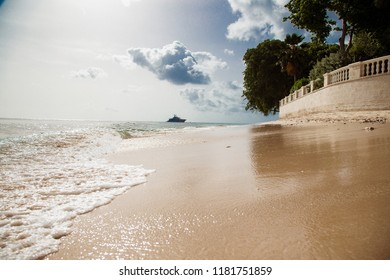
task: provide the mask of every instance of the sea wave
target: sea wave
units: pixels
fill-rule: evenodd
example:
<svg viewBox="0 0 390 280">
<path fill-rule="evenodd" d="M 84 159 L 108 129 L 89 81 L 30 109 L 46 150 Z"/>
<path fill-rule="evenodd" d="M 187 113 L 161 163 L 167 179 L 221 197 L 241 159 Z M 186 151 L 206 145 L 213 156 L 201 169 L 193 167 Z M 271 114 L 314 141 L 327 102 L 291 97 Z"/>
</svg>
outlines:
<svg viewBox="0 0 390 280">
<path fill-rule="evenodd" d="M 219 124 L 184 123 L 180 124 L 149 122 L 114 122 L 68 121 L 20 120 L 0 119 L 0 198 L 2 202 L 0 206 L 0 259 L 40 259 L 58 250 L 60 238 L 70 233 L 72 229 L 72 220 L 79 215 L 90 211 L 109 202 L 116 196 L 123 193 L 131 187 L 145 182 L 147 175 L 154 171 L 140 166 L 120 165 L 109 162 L 107 155 L 118 151 L 157 148 L 179 145 L 204 140 L 194 137 L 179 137 L 182 131 L 210 129 Z M 164 137 L 169 133 L 173 137 Z"/>
<path fill-rule="evenodd" d="M 108 203 L 116 196 L 123 193 L 132 186 L 144 183 L 147 175 L 154 171 L 139 166 L 121 165 L 112 164 L 105 159 L 105 155 L 114 151 L 122 140 L 119 134 L 111 128 L 103 127 L 48 131 L 13 137 L 4 137 L 0 142 L 0 195 L 2 202 L 0 206 L 0 259 L 39 259 L 57 250 L 60 243 L 59 239 L 71 232 L 72 220 L 78 215 L 91 211 L 97 207 Z"/>
</svg>

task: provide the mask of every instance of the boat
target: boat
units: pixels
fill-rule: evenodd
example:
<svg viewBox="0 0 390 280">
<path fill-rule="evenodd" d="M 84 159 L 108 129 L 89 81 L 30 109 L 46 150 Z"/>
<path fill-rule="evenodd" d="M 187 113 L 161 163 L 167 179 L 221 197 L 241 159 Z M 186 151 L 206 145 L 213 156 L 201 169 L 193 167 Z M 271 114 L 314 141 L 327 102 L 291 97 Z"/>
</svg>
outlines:
<svg viewBox="0 0 390 280">
<path fill-rule="evenodd" d="M 178 115 L 173 115 L 175 116 L 171 118 L 166 122 L 185 122 L 186 120 L 187 119 L 183 119 L 177 116 Z"/>
</svg>

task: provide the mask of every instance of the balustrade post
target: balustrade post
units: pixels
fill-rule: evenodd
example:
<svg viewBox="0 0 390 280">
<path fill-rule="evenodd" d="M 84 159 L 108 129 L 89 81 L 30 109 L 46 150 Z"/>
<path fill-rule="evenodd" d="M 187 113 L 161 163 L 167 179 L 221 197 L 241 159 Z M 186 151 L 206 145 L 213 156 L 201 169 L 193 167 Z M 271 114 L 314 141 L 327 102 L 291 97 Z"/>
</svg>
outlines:
<svg viewBox="0 0 390 280">
<path fill-rule="evenodd" d="M 326 73 L 322 76 L 324 76 L 324 87 L 325 87 L 331 84 L 331 75 L 328 73 Z"/>
<path fill-rule="evenodd" d="M 314 91 L 314 81 L 310 81 L 310 93 Z"/>
<path fill-rule="evenodd" d="M 306 86 L 302 86 L 300 90 L 301 93 L 300 94 L 302 98 L 306 93 Z"/>
<path fill-rule="evenodd" d="M 349 80 L 359 79 L 359 78 L 363 76 L 362 74 L 363 68 L 362 70 L 363 64 L 362 62 L 357 62 L 352 64 L 351 64 L 347 67 L 349 67 Z"/>
</svg>

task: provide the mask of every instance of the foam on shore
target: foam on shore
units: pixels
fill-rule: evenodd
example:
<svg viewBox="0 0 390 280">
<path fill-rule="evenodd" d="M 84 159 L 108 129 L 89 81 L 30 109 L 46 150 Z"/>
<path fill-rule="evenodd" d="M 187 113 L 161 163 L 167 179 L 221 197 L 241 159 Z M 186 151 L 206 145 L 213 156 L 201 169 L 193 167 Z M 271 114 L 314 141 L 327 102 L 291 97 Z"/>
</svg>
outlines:
<svg viewBox="0 0 390 280">
<path fill-rule="evenodd" d="M 106 129 L 78 129 L 70 131 L 44 132 L 17 137 L 3 139 L 0 143 L 0 175 L 1 197 L 2 201 L 0 218 L 0 259 L 38 259 L 57 250 L 61 237 L 70 233 L 72 221 L 76 216 L 90 211 L 102 205 L 109 203 L 113 198 L 122 193 L 132 186 L 144 183 L 148 174 L 152 171 L 139 166 L 113 164 L 104 159 L 105 155 L 114 151 L 121 140 L 118 134 Z"/>
<path fill-rule="evenodd" d="M 323 123 L 322 125 L 298 126 L 249 126 L 236 129 L 217 129 L 194 134 L 166 135 L 166 146 L 127 150 L 111 155 L 110 159 L 118 164 L 131 163 L 141 163 L 156 168 L 157 172 L 148 178 L 147 186 L 133 189 L 107 205 L 76 219 L 73 234 L 63 238 L 59 251 L 46 258 L 51 259 L 246 259 L 388 259 L 390 250 L 388 217 L 390 212 L 389 167 L 390 125 L 380 123 L 341 123 L 335 124 Z M 167 145 L 172 140 L 179 141 L 180 137 L 183 141 L 178 144 Z M 365 126 L 372 126 L 374 130 L 365 130 Z"/>
</svg>

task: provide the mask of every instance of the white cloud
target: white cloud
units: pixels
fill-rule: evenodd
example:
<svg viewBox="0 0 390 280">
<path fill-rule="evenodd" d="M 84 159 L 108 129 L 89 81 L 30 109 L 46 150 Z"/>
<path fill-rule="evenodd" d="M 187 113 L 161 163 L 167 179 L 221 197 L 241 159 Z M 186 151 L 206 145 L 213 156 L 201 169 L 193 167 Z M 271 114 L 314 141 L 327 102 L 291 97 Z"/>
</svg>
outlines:
<svg viewBox="0 0 390 280">
<path fill-rule="evenodd" d="M 200 111 L 207 112 L 211 111 L 216 112 L 230 113 L 241 112 L 245 111 L 245 102 L 242 96 L 242 85 L 235 81 L 230 82 L 224 82 L 214 83 L 211 88 L 207 89 L 203 88 L 187 88 L 180 91 L 180 95 L 185 99 L 191 103 L 196 109 Z"/>
<path fill-rule="evenodd" d="M 234 50 L 226 49 L 224 49 L 224 53 L 227 55 L 232 56 L 234 56 L 235 52 L 234 54 Z"/>
<path fill-rule="evenodd" d="M 131 94 L 136 93 L 145 92 L 149 90 L 153 90 L 153 87 L 149 85 L 128 85 L 127 88 L 121 90 L 123 91 L 120 92 L 127 94 Z"/>
<path fill-rule="evenodd" d="M 196 61 L 196 65 L 194 65 L 194 68 L 199 70 L 208 75 L 210 75 L 216 71 L 219 70 L 227 69 L 228 67 L 227 63 L 216 57 L 210 53 L 206 52 L 192 52 L 192 56 L 194 57 Z"/>
<path fill-rule="evenodd" d="M 123 4 L 125 7 L 129 7 L 132 3 L 136 2 L 140 2 L 142 0 L 121 0 Z"/>
<path fill-rule="evenodd" d="M 112 55 L 108 53 L 98 53 L 100 54 L 96 54 L 95 58 L 98 60 L 103 61 L 108 61 L 112 59 Z"/>
<path fill-rule="evenodd" d="M 124 55 L 113 55 L 112 58 L 113 61 L 119 64 L 124 68 L 128 70 L 131 70 L 136 68 L 136 64 L 134 63 L 132 58 L 128 56 Z"/>
<path fill-rule="evenodd" d="M 175 84 L 185 84 L 189 83 L 196 84 L 208 84 L 212 81 L 210 75 L 217 70 L 227 68 L 227 64 L 210 53 L 206 52 L 193 52 L 189 50 L 180 41 L 174 41 L 173 43 L 166 45 L 159 49 L 157 48 L 132 48 L 128 49 L 128 53 L 136 64 L 147 69 L 153 73 L 161 80 L 166 80 Z"/>
<path fill-rule="evenodd" d="M 95 67 L 88 67 L 90 68 L 82 69 L 81 69 L 77 71 L 73 71 L 71 72 L 71 76 L 74 78 L 78 78 L 89 79 L 87 78 L 94 79 L 104 77 L 108 76 L 107 75 L 105 71 L 103 69 Z"/>
<path fill-rule="evenodd" d="M 291 24 L 287 22 L 283 22 L 283 17 L 288 16 L 288 11 L 284 6 L 289 0 L 262 0 L 258 1 L 238 0 L 228 0 L 233 12 L 240 15 L 237 21 L 228 26 L 227 38 L 232 39 L 246 41 L 253 39 L 257 39 L 271 37 L 279 39 L 283 39 L 287 33 L 286 29 L 291 29 Z"/>
</svg>

